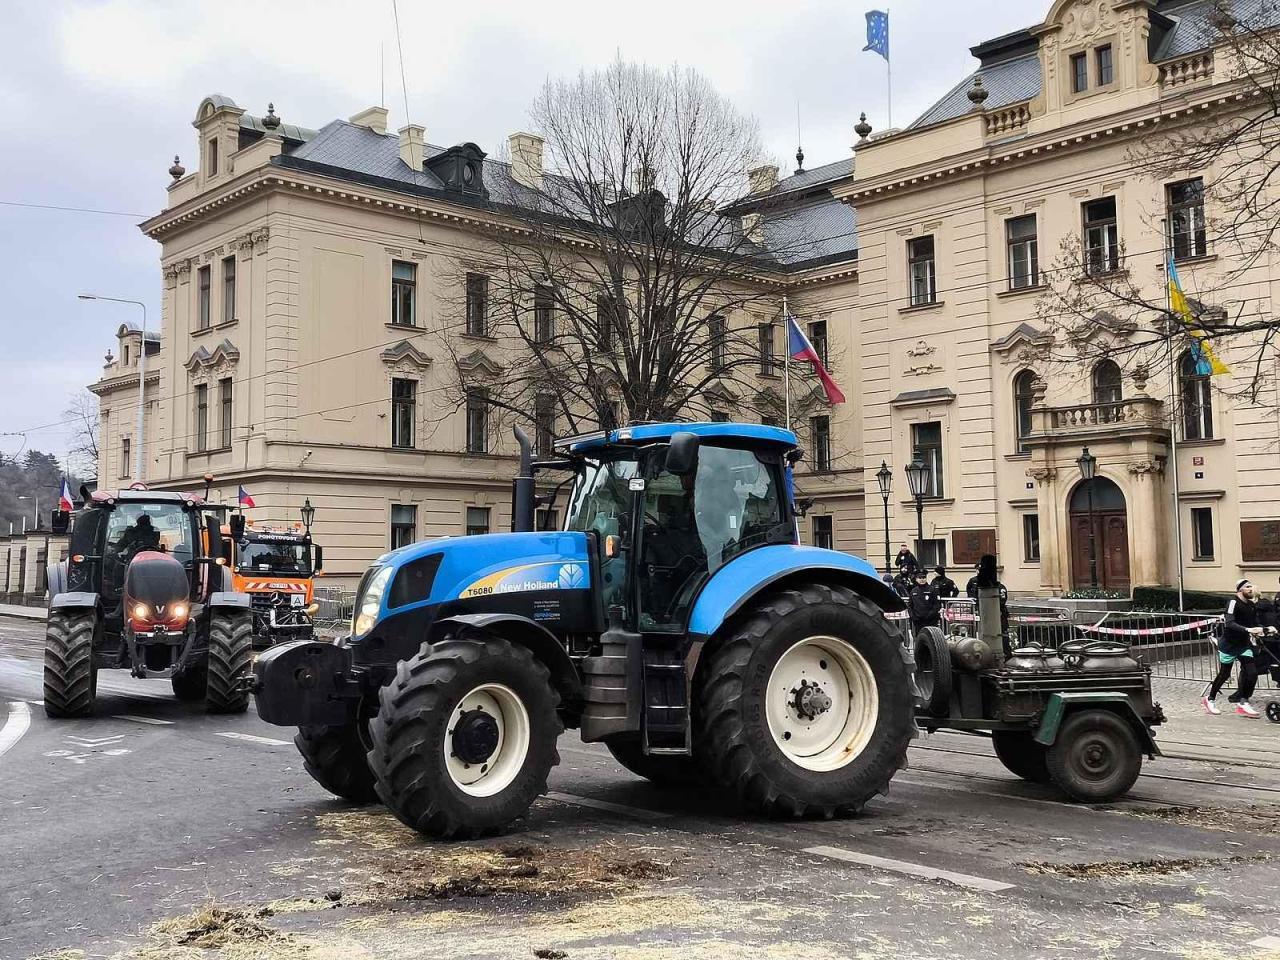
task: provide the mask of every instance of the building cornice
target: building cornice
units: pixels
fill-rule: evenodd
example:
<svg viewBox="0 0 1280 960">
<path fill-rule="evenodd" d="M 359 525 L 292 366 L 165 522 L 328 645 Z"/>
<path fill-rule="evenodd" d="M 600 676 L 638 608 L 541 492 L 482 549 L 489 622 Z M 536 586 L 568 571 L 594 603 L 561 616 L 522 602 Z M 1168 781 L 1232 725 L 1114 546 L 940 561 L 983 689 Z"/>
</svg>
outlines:
<svg viewBox="0 0 1280 960">
<path fill-rule="evenodd" d="M 136 390 L 138 378 L 137 372 L 103 379 L 91 384 L 86 388 L 100 397 L 104 394 L 112 392 L 123 387 L 131 387 Z M 146 374 L 146 385 L 158 384 L 161 372 L 157 369 L 149 369 Z"/>
</svg>

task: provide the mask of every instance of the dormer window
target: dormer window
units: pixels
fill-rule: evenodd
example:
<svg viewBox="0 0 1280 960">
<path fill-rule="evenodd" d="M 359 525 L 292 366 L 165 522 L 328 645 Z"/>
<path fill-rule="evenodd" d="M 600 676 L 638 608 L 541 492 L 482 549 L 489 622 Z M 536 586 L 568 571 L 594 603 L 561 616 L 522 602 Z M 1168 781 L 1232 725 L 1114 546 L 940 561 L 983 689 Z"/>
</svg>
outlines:
<svg viewBox="0 0 1280 960">
<path fill-rule="evenodd" d="M 1104 87 L 1110 85 L 1114 78 L 1114 70 L 1112 46 L 1108 44 L 1096 48 L 1096 70 L 1098 87 Z"/>
<path fill-rule="evenodd" d="M 1088 89 L 1088 57 L 1086 52 L 1073 54 L 1070 58 L 1072 85 L 1072 92 L 1078 94 L 1084 92 Z"/>
<path fill-rule="evenodd" d="M 216 176 L 218 172 L 218 139 L 215 137 L 209 140 L 207 146 L 207 160 L 206 167 L 208 177 Z"/>
</svg>

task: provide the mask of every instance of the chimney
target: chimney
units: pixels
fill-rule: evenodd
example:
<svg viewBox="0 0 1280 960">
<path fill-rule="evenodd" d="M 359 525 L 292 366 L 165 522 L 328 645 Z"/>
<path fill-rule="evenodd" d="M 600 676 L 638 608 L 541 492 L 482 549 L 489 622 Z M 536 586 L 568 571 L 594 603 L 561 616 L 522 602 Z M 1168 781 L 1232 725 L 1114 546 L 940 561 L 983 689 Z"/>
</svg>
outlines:
<svg viewBox="0 0 1280 960">
<path fill-rule="evenodd" d="M 763 245 L 764 241 L 763 218 L 761 214 L 755 213 L 749 213 L 742 217 L 743 232 L 749 241 L 758 245 Z"/>
<path fill-rule="evenodd" d="M 349 122 L 355 125 L 364 126 L 379 134 L 385 134 L 387 129 L 388 110 L 384 107 L 376 106 L 363 110 L 349 118 Z"/>
<path fill-rule="evenodd" d="M 772 164 L 765 164 L 749 170 L 748 175 L 751 195 L 755 195 L 767 193 L 777 187 L 779 182 L 779 168 Z"/>
<path fill-rule="evenodd" d="M 400 158 L 412 169 L 419 172 L 424 168 L 425 152 L 425 128 L 419 125 L 410 124 L 398 130 Z"/>
<path fill-rule="evenodd" d="M 517 132 L 509 135 L 508 142 L 512 177 L 518 183 L 535 190 L 542 190 L 544 139 L 534 134 L 523 132 Z"/>
</svg>

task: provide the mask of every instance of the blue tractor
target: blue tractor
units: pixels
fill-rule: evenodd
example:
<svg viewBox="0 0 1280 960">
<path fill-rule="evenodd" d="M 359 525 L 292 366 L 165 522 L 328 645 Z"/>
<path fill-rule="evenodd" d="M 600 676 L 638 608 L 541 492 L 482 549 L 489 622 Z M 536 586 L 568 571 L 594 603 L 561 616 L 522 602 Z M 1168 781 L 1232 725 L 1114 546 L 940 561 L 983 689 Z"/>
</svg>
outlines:
<svg viewBox="0 0 1280 960">
<path fill-rule="evenodd" d="M 333 642 L 298 641 L 271 648 L 256 662 L 254 686 L 259 714 L 267 722 L 300 728 L 295 741 L 313 778 L 349 801 L 382 801 L 408 826 L 432 837 L 468 838 L 504 829 L 545 792 L 562 730 L 576 727 L 585 742 L 603 742 L 622 766 L 657 783 L 711 785 L 730 789 L 753 812 L 785 817 L 850 815 L 887 787 L 915 734 L 911 653 L 883 615 L 903 605 L 868 562 L 838 552 L 799 545 L 790 470 L 801 455 L 793 432 L 766 426 L 723 423 L 647 424 L 568 438 L 555 444 L 556 460 L 534 463 L 528 438 L 517 428 L 521 466 L 513 487 L 513 532 L 419 542 L 379 557 L 359 583 L 350 635 Z M 551 474 L 571 485 L 563 529 L 535 531 L 536 506 L 556 499 L 537 496 L 538 474 Z"/>
</svg>

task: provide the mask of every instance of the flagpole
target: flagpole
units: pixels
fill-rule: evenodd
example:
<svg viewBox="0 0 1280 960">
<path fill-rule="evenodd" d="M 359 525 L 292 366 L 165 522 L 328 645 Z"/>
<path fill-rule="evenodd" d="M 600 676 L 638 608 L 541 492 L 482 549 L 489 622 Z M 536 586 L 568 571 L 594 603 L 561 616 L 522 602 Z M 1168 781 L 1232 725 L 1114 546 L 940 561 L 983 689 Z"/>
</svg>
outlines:
<svg viewBox="0 0 1280 960">
<path fill-rule="evenodd" d="M 892 110 L 892 74 L 890 50 L 886 39 L 886 54 L 885 58 L 886 62 L 887 78 L 887 98 L 888 128 L 893 129 Z M 886 35 L 888 33 L 890 8 L 886 6 L 885 10 L 886 28 Z"/>
<path fill-rule="evenodd" d="M 1166 329 L 1167 358 L 1170 382 L 1170 434 L 1171 466 L 1173 482 L 1175 541 L 1177 564 L 1178 609 L 1181 613 L 1184 609 L 1184 570 L 1182 530 L 1181 524 L 1180 483 L 1177 449 L 1178 411 L 1178 376 L 1173 348 L 1174 328 L 1171 296 L 1172 290 L 1172 271 L 1173 255 L 1171 230 L 1172 224 L 1167 222 L 1166 229 Z"/>
<path fill-rule="evenodd" d="M 790 319 L 787 296 L 784 295 L 783 309 L 784 309 L 784 390 L 785 424 L 787 430 L 791 430 L 791 408 L 789 368 L 791 351 L 790 344 L 790 331 L 789 327 Z"/>
</svg>

